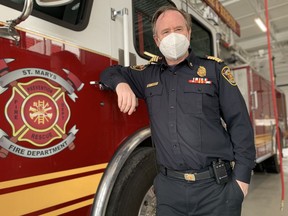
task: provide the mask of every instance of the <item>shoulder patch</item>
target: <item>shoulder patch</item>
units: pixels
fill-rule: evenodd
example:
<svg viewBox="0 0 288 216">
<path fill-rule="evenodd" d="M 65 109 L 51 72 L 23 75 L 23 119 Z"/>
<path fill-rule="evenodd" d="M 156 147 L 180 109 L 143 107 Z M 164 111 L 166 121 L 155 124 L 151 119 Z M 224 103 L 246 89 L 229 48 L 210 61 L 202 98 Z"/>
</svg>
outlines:
<svg viewBox="0 0 288 216">
<path fill-rule="evenodd" d="M 227 66 L 225 66 L 221 71 L 222 76 L 232 85 L 235 86 L 237 85 L 233 76 L 231 72 L 229 67 Z"/>
<path fill-rule="evenodd" d="M 214 56 L 207 56 L 207 59 L 212 60 L 213 60 L 219 63 L 223 62 L 223 60 Z"/>
<path fill-rule="evenodd" d="M 133 66 L 130 66 L 131 69 L 135 70 L 140 71 L 144 70 L 147 66 L 148 65 L 137 65 Z"/>
</svg>

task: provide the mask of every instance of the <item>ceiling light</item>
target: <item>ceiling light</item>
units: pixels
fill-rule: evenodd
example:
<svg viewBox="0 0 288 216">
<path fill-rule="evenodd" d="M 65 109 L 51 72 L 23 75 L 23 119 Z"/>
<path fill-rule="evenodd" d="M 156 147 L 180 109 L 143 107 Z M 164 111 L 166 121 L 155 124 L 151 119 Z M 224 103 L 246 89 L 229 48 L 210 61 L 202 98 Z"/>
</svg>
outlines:
<svg viewBox="0 0 288 216">
<path fill-rule="evenodd" d="M 264 24 L 260 18 L 256 18 L 255 21 L 256 23 L 263 32 L 266 32 L 267 30 L 266 26 Z"/>
</svg>

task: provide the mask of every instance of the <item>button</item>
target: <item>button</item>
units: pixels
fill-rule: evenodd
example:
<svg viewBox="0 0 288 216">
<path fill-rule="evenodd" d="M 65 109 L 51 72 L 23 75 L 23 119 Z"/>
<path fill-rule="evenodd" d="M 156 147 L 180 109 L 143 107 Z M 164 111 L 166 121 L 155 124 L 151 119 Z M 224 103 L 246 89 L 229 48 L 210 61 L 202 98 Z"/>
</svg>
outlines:
<svg viewBox="0 0 288 216">
<path fill-rule="evenodd" d="M 173 89 L 172 87 L 171 91 L 175 91 L 174 87 Z"/>
<path fill-rule="evenodd" d="M 177 145 L 173 145 L 173 148 L 177 148 Z"/>
<path fill-rule="evenodd" d="M 197 91 L 202 92 L 202 89 L 200 88 L 197 89 L 199 90 Z"/>
<path fill-rule="evenodd" d="M 171 109 L 174 109 L 174 106 L 170 106 Z"/>
</svg>

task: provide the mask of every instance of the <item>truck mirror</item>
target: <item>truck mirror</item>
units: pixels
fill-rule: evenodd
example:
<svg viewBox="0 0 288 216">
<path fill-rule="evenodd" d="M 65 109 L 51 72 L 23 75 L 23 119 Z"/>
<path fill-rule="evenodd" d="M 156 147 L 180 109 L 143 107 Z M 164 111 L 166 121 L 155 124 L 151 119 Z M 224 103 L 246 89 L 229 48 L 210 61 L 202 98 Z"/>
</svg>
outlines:
<svg viewBox="0 0 288 216">
<path fill-rule="evenodd" d="M 52 7 L 66 5 L 74 1 L 75 0 L 36 0 L 36 2 L 39 6 L 46 7 Z"/>
</svg>

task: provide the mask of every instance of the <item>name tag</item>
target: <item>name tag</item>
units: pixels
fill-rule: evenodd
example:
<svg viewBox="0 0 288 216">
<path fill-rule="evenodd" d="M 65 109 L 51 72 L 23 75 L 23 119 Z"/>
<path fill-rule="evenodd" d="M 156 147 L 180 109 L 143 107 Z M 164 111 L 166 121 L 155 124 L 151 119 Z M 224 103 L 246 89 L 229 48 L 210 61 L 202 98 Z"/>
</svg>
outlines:
<svg viewBox="0 0 288 216">
<path fill-rule="evenodd" d="M 153 87 L 158 85 L 158 82 L 155 82 L 147 84 L 147 88 Z"/>
</svg>

